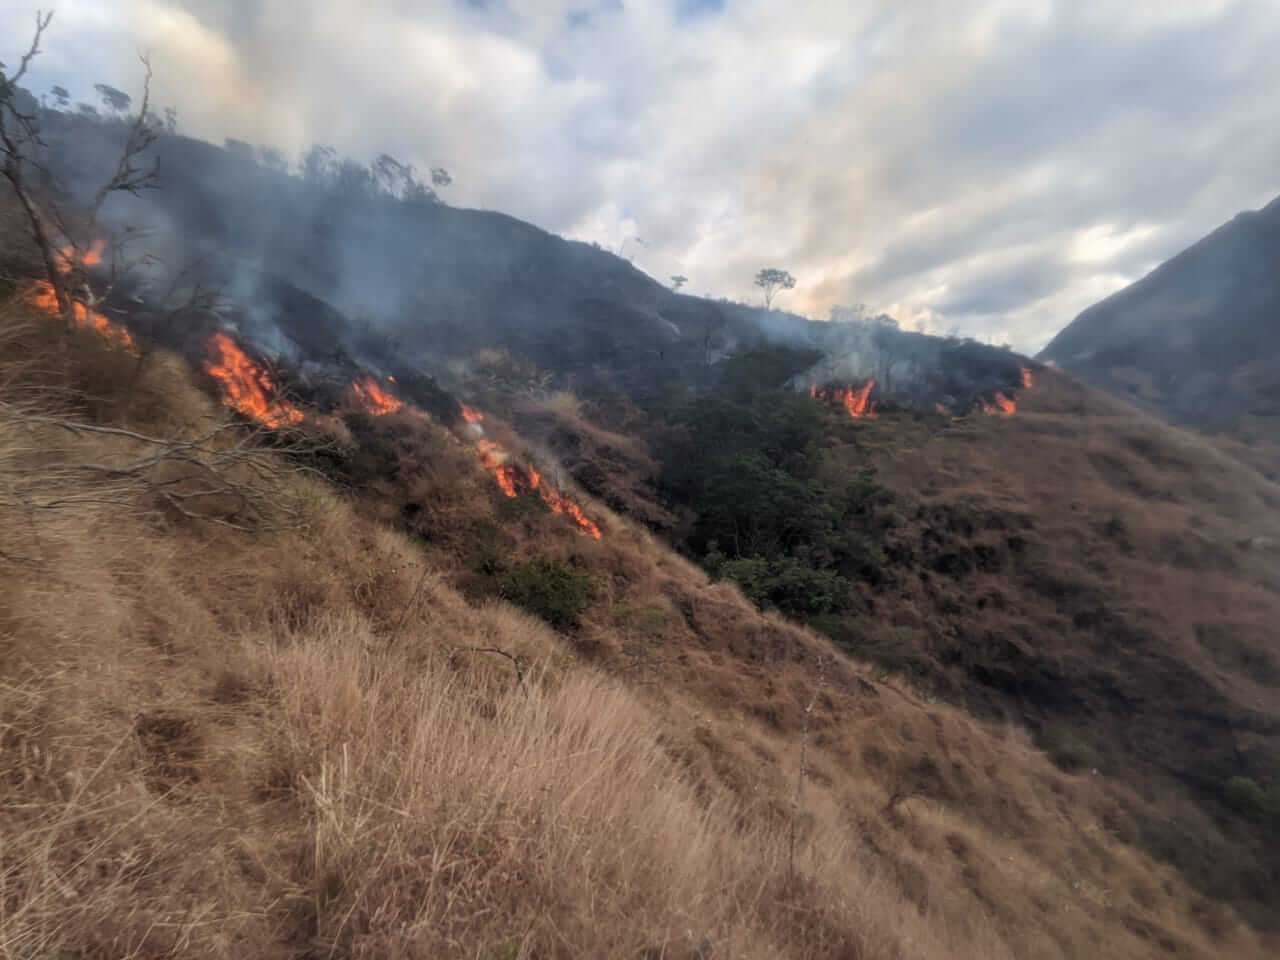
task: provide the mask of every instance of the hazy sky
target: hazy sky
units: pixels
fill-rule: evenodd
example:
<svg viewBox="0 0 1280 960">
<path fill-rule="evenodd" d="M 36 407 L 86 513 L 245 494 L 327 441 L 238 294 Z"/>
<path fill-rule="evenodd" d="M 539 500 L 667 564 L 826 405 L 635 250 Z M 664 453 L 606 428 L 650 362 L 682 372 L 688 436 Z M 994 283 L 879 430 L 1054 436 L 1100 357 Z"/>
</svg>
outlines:
<svg viewBox="0 0 1280 960">
<path fill-rule="evenodd" d="M 448 202 L 503 210 L 559 233 L 620 249 L 653 276 L 688 275 L 690 292 L 753 299 L 752 274 L 763 265 L 789 268 L 799 281 L 777 304 L 822 318 L 833 304 L 865 303 L 937 330 L 951 327 L 1033 352 L 1083 307 L 1126 284 L 1242 209 L 1258 207 L 1280 192 L 1280 8 L 1279 0 L 877 0 L 830 2 L 739 0 L 453 0 L 447 3 L 406 0 L 79 0 L 61 3 L 32 87 L 62 82 L 77 100 L 93 100 L 94 81 L 138 90 L 137 48 L 153 51 L 157 102 L 178 106 L 183 132 L 220 141 L 228 135 L 281 148 L 291 157 L 318 141 L 366 161 L 383 150 L 425 168 L 441 164 L 455 175 Z M 0 11 L 0 60 L 12 62 L 35 5 L 8 0 Z"/>
</svg>

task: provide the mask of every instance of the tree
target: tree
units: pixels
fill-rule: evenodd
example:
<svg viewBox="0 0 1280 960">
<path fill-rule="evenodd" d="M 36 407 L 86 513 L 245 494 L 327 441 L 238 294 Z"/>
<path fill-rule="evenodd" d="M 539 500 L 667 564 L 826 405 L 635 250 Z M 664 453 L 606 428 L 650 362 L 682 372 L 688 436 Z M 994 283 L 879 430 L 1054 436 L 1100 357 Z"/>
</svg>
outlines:
<svg viewBox="0 0 1280 960">
<path fill-rule="evenodd" d="M 311 147 L 303 156 L 300 165 L 302 176 L 305 181 L 317 185 L 328 182 L 336 173 L 337 165 L 337 151 L 332 147 L 317 144 Z"/>
<path fill-rule="evenodd" d="M 109 84 L 97 83 L 93 87 L 99 94 L 104 105 L 117 115 L 127 112 L 132 103 L 132 97 Z"/>
<path fill-rule="evenodd" d="M 36 107 L 24 105 L 32 98 L 18 85 L 40 51 L 39 43 L 54 14 L 37 12 L 31 43 L 11 75 L 0 64 L 0 171 L 17 200 L 44 265 L 46 276 L 64 316 L 72 311 L 71 290 L 83 290 L 90 301 L 94 295 L 85 280 L 83 262 L 92 242 L 98 239 L 98 217 L 108 196 L 119 191 L 135 194 L 156 184 L 157 171 L 154 163 L 141 163 L 158 135 L 147 120 L 152 72 L 148 57 L 139 56 L 145 70 L 143 100 L 137 116 L 129 125 L 122 151 L 113 173 L 98 189 L 84 212 L 72 222 L 63 214 L 55 200 L 59 191 L 41 157 L 45 145 L 38 133 Z M 54 251 L 63 245 L 70 246 L 70 257 Z M 109 87 L 124 99 L 126 108 L 133 99 Z"/>
<path fill-rule="evenodd" d="M 370 169 L 378 190 L 392 197 L 407 201 L 436 200 L 434 190 L 419 181 L 413 164 L 400 162 L 388 154 L 384 153 L 376 158 Z M 436 185 L 447 185 L 452 179 L 440 167 L 431 171 L 432 182 Z"/>
<path fill-rule="evenodd" d="M 171 134 L 175 134 L 177 129 L 177 121 L 178 113 L 177 108 L 170 106 L 164 108 L 164 127 L 167 133 Z"/>
<path fill-rule="evenodd" d="M 259 147 L 259 155 L 262 166 L 270 170 L 282 173 L 286 173 L 288 169 L 288 163 L 284 155 L 280 150 L 270 147 Z"/>
<path fill-rule="evenodd" d="M 776 268 L 762 268 L 755 277 L 755 285 L 761 287 L 764 292 L 764 303 L 766 309 L 770 309 L 773 298 L 778 290 L 788 290 L 794 288 L 796 284 L 795 278 L 787 271 Z"/>
<path fill-rule="evenodd" d="M 70 310 L 70 302 L 60 276 L 59 265 L 55 257 L 53 244 L 40 215 L 36 200 L 28 181 L 28 169 L 35 166 L 35 155 L 42 145 L 36 125 L 35 109 L 24 107 L 18 84 L 26 74 L 31 62 L 39 53 L 39 43 L 53 16 L 52 12 L 45 14 L 37 12 L 34 34 L 30 45 L 12 74 L 5 74 L 0 66 L 0 151 L 3 161 L 2 171 L 22 209 L 61 310 L 65 313 Z"/>
<path fill-rule="evenodd" d="M 688 282 L 688 278 L 682 275 L 672 275 L 670 278 L 673 291 L 679 291 L 682 286 Z"/>
<path fill-rule="evenodd" d="M 69 92 L 66 88 L 60 85 L 56 85 L 51 88 L 51 93 L 55 101 L 55 105 L 60 109 L 64 109 L 68 106 L 70 97 Z"/>
</svg>

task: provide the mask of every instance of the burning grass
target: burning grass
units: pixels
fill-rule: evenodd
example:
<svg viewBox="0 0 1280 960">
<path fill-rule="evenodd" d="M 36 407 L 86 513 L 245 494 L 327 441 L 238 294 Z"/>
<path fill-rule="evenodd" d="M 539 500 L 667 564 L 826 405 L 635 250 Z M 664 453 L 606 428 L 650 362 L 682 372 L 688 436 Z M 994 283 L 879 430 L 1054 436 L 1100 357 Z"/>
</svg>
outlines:
<svg viewBox="0 0 1280 960">
<path fill-rule="evenodd" d="M 242 348 L 226 334 L 219 332 L 212 334 L 209 343 L 209 358 L 205 367 L 206 372 L 218 382 L 226 404 L 245 416 L 273 429 L 298 424 L 303 420 L 302 411 L 280 395 L 275 382 L 265 368 L 248 356 Z"/>
<path fill-rule="evenodd" d="M 522 464 L 515 461 L 501 443 L 483 436 L 475 442 L 481 464 L 493 477 L 506 497 L 514 499 L 522 494 L 537 495 L 553 513 L 567 517 L 578 531 L 597 540 L 601 539 L 602 532 L 599 526 L 585 514 L 581 506 L 548 483 L 532 463 Z M 461 409 L 464 422 L 474 430 L 483 430 L 484 414 L 462 403 Z"/>
<path fill-rule="evenodd" d="M 815 384 L 811 384 L 809 392 L 810 397 L 842 406 L 852 419 L 876 418 L 875 402 L 870 398 L 876 384 L 875 379 L 869 379 L 860 388 L 850 385 L 843 387 L 819 387 Z"/>
<path fill-rule="evenodd" d="M 371 376 L 365 376 L 352 383 L 350 390 L 352 405 L 358 409 L 376 416 L 383 416 L 400 411 L 405 404 L 384 388 Z"/>
</svg>

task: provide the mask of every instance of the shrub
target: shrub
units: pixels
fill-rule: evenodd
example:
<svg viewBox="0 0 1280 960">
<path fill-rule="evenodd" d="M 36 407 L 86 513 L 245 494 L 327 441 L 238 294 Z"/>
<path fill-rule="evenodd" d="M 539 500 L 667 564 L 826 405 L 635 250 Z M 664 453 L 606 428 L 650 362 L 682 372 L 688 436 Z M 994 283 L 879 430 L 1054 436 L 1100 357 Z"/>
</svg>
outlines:
<svg viewBox="0 0 1280 960">
<path fill-rule="evenodd" d="M 793 556 L 770 558 L 755 556 L 728 559 L 714 549 L 706 558 L 707 567 L 715 577 L 734 581 L 746 597 L 761 608 L 775 607 L 790 616 L 808 617 L 837 612 L 846 608 L 849 602 L 849 581 L 832 570 L 814 567 Z"/>
<path fill-rule="evenodd" d="M 1048 729 L 1042 735 L 1042 745 L 1051 760 L 1061 769 L 1067 772 L 1075 772 L 1085 769 L 1093 769 L 1099 765 L 1098 752 L 1071 730 L 1064 727 Z"/>
<path fill-rule="evenodd" d="M 558 629 L 565 629 L 578 626 L 581 614 L 589 607 L 594 598 L 594 586 L 589 576 L 562 562 L 545 558 L 540 558 L 515 566 L 501 576 L 499 583 L 500 594 L 506 599 L 524 608 Z"/>
<path fill-rule="evenodd" d="M 560 390 L 553 393 L 547 398 L 546 403 L 549 408 L 561 414 L 575 417 L 580 415 L 582 410 L 581 401 L 576 394 L 568 390 Z"/>
<path fill-rule="evenodd" d="M 1252 779 L 1244 776 L 1236 776 L 1229 779 L 1224 786 L 1224 796 L 1228 804 L 1247 817 L 1254 820 L 1280 819 L 1280 786 L 1273 786 L 1269 789 L 1265 789 Z"/>
</svg>

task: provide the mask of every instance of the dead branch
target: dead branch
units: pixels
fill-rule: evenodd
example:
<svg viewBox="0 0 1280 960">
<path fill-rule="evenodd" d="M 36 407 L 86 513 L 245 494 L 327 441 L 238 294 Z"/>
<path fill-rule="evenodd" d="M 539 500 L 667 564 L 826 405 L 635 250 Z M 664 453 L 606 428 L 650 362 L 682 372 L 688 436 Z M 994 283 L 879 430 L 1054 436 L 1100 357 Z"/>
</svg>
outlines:
<svg viewBox="0 0 1280 960">
<path fill-rule="evenodd" d="M 104 497 L 76 493 L 31 502 L 33 509 L 54 510 L 89 502 L 123 505 L 135 502 L 139 492 L 147 495 L 180 517 L 248 532 L 258 532 L 294 526 L 299 518 L 298 504 L 289 503 L 284 482 L 290 476 L 319 473 L 296 458 L 318 453 L 324 443 L 301 437 L 280 443 L 276 434 L 260 429 L 246 430 L 234 422 L 221 422 L 194 437 L 155 437 L 123 428 L 88 424 L 55 417 L 27 416 L 20 419 L 25 426 L 48 425 L 76 435 L 94 434 L 121 438 L 143 446 L 145 451 L 116 463 L 72 462 L 63 467 L 68 473 L 93 475 L 118 482 L 111 495 Z M 261 444 L 269 435 L 274 443 L 270 449 Z"/>
<path fill-rule="evenodd" d="M 90 228 L 95 227 L 102 205 L 112 192 L 125 192 L 137 196 L 142 190 L 152 188 L 158 184 L 158 161 L 153 161 L 149 167 L 139 165 L 140 158 L 157 140 L 158 136 L 150 121 L 149 114 L 150 90 L 153 73 L 149 55 L 139 53 L 139 59 L 144 67 L 143 99 L 136 117 L 130 125 L 125 145 L 114 173 L 99 189 L 89 209 Z"/>
<path fill-rule="evenodd" d="M 819 660 L 817 670 L 817 683 L 810 700 L 806 707 L 802 735 L 796 791 L 792 799 L 789 832 L 788 871 L 789 878 L 795 879 L 794 860 L 802 790 L 807 775 L 807 753 L 811 720 L 815 705 L 825 686 L 827 658 L 823 657 Z"/>
<path fill-rule="evenodd" d="M 37 11 L 32 42 L 11 77 L 0 72 L 0 153 L 4 159 L 0 172 L 9 183 L 26 218 L 29 230 L 42 259 L 48 279 L 52 286 L 61 311 L 65 314 L 71 310 L 70 301 L 60 273 L 52 242 L 43 224 L 36 201 L 27 182 L 26 167 L 35 164 L 35 156 L 43 146 L 37 127 L 37 114 L 24 112 L 18 105 L 18 83 L 26 74 L 30 64 L 40 51 L 40 42 L 54 15 Z"/>
<path fill-rule="evenodd" d="M 518 684 L 523 694 L 527 698 L 529 694 L 525 678 L 525 666 L 522 656 L 512 654 L 507 651 L 494 647 L 457 646 L 452 649 L 454 654 L 467 652 L 472 653 L 487 653 L 501 656 L 512 662 L 517 678 Z"/>
<path fill-rule="evenodd" d="M 39 106 L 31 113 L 20 108 L 18 82 L 25 76 L 32 61 L 40 52 L 40 42 L 54 14 L 37 12 L 33 39 L 12 76 L 0 75 L 0 170 L 16 196 L 44 265 L 44 271 L 63 316 L 70 315 L 77 296 L 92 308 L 99 300 L 88 283 L 83 261 L 90 244 L 98 237 L 98 223 L 103 205 L 112 192 L 137 194 L 158 184 L 158 159 L 144 164 L 143 157 L 159 138 L 149 111 L 152 70 L 149 55 L 138 55 L 145 69 L 142 103 L 136 117 L 130 122 L 125 141 L 114 171 L 96 192 L 79 229 L 75 228 L 53 200 L 57 188 L 41 191 L 41 195 L 48 194 L 42 207 L 31 186 L 28 169 L 39 171 L 52 182 L 53 176 L 40 157 L 46 146 L 38 133 Z M 64 242 L 70 249 L 70 256 L 62 256 L 55 248 Z"/>
</svg>

